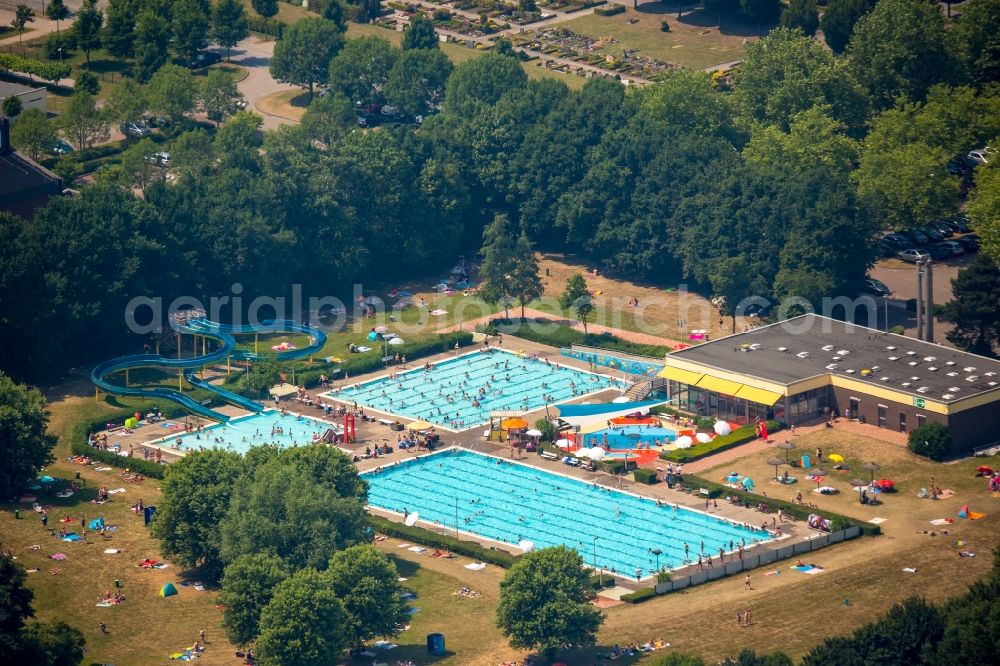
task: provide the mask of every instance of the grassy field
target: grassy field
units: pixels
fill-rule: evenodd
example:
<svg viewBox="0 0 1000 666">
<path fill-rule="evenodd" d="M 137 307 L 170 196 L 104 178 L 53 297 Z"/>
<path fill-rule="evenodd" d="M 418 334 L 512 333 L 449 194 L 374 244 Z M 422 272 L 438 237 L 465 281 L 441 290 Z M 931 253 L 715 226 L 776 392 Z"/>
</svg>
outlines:
<svg viewBox="0 0 1000 666">
<path fill-rule="evenodd" d="M 638 49 L 641 55 L 698 69 L 733 61 L 742 57 L 744 40 L 755 35 L 755 28 L 724 22 L 721 32 L 715 19 L 708 17 L 699 10 L 686 13 L 681 19 L 667 10 L 668 6 L 646 3 L 637 11 L 630 8 L 625 12 L 609 17 L 590 15 L 555 25 L 595 39 L 612 38 L 616 41 L 600 50 L 603 54 L 620 56 L 623 49 Z M 664 19 L 670 24 L 670 32 L 661 32 L 661 23 Z"/>
</svg>

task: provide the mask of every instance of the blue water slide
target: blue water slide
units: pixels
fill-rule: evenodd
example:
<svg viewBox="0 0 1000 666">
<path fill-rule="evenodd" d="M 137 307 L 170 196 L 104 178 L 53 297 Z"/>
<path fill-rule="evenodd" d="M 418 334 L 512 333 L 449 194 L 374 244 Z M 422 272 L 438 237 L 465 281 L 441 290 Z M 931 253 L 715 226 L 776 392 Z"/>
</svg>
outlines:
<svg viewBox="0 0 1000 666">
<path fill-rule="evenodd" d="M 195 414 L 223 422 L 228 421 L 229 417 L 203 405 L 178 390 L 167 387 L 129 387 L 111 383 L 105 378 L 111 374 L 134 368 L 147 367 L 182 370 L 186 380 L 193 386 L 214 392 L 224 400 L 252 412 L 260 412 L 264 408 L 256 402 L 195 377 L 195 369 L 222 362 L 228 357 L 246 360 L 257 360 L 260 354 L 236 348 L 235 335 L 278 333 L 299 333 L 312 337 L 311 343 L 303 348 L 278 352 L 278 360 L 295 360 L 309 357 L 323 348 L 328 337 L 321 330 L 286 320 L 267 321 L 257 325 L 230 326 L 202 319 L 194 319 L 178 326 L 179 333 L 201 335 L 219 342 L 219 349 L 191 358 L 169 358 L 156 354 L 142 354 L 119 357 L 96 365 L 91 374 L 91 382 L 101 390 L 111 395 L 136 396 L 148 399 L 166 399 L 180 404 Z"/>
</svg>

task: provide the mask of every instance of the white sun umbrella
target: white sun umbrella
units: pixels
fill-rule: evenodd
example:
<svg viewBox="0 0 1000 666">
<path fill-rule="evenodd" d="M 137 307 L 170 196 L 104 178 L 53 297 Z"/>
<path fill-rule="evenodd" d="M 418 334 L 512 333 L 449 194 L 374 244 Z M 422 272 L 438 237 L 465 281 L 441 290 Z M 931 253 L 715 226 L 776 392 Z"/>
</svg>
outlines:
<svg viewBox="0 0 1000 666">
<path fill-rule="evenodd" d="M 586 447 L 579 449 L 575 452 L 576 457 L 581 458 L 586 457 L 590 457 L 592 449 Z"/>
<path fill-rule="evenodd" d="M 600 461 L 607 455 L 607 451 L 600 447 L 596 447 L 590 450 L 589 456 L 592 460 L 596 461 Z"/>
<path fill-rule="evenodd" d="M 532 429 L 528 430 L 524 433 L 526 436 L 533 437 L 538 437 L 542 436 L 542 432 L 539 430 L 535 429 Z"/>
<path fill-rule="evenodd" d="M 419 512 L 413 512 L 408 515 L 404 521 L 405 525 L 409 526 L 413 526 L 418 521 L 419 517 Z"/>
<path fill-rule="evenodd" d="M 388 344 L 394 346 L 396 346 L 404 344 L 405 342 L 402 338 L 396 337 L 395 337 L 388 340 Z"/>
<path fill-rule="evenodd" d="M 700 443 L 707 443 L 711 441 L 711 436 L 707 433 L 702 433 L 700 432 L 696 434 L 696 440 Z"/>
<path fill-rule="evenodd" d="M 727 435 L 731 433 L 731 427 L 729 423 L 724 421 L 719 420 L 713 425 L 713 429 L 718 435 L 722 436 Z"/>
<path fill-rule="evenodd" d="M 683 435 L 676 438 L 675 443 L 678 448 L 688 448 L 692 446 L 694 441 L 691 437 L 686 435 Z"/>
<path fill-rule="evenodd" d="M 621 404 L 622 403 L 627 403 L 631 400 L 630 399 L 629 397 L 625 395 L 621 395 L 621 396 L 614 398 L 612 402 L 615 403 Z"/>
<path fill-rule="evenodd" d="M 526 540 L 522 540 L 518 542 L 518 547 L 525 553 L 531 552 L 535 547 L 534 541 Z"/>
<path fill-rule="evenodd" d="M 573 442 L 568 439 L 562 438 L 555 441 L 554 444 L 558 447 L 563 449 L 568 448 L 573 445 Z"/>
</svg>

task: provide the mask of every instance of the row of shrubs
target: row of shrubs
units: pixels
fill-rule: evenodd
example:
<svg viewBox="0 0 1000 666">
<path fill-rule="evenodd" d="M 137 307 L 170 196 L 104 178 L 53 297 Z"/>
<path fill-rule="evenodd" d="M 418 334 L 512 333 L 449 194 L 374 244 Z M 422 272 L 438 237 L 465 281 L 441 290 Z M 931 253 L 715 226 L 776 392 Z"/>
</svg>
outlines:
<svg viewBox="0 0 1000 666">
<path fill-rule="evenodd" d="M 70 64 L 48 63 L 10 53 L 0 53 L 0 70 L 10 70 L 18 73 L 34 75 L 49 81 L 56 81 L 60 79 L 69 77 L 71 73 Z"/>
<path fill-rule="evenodd" d="M 515 319 L 507 320 L 501 318 L 491 320 L 488 325 L 479 327 L 479 331 L 493 335 L 500 333 L 555 347 L 567 348 L 574 344 L 599 348 L 606 350 L 656 358 L 661 358 L 671 351 L 671 347 L 636 343 L 622 339 L 607 332 L 586 334 L 571 327 L 539 322 L 547 330 L 538 330 L 533 320 L 522 322 Z"/>
<path fill-rule="evenodd" d="M 445 535 L 435 533 L 420 527 L 406 525 L 394 522 L 382 517 L 369 515 L 369 522 L 374 530 L 383 534 L 441 550 L 445 550 L 508 569 L 516 562 L 519 556 L 502 551 L 486 548 L 474 542 L 468 541 Z"/>
<path fill-rule="evenodd" d="M 605 7 L 599 7 L 593 12 L 599 16 L 611 16 L 625 12 L 627 8 L 623 5 L 617 4 Z"/>
<path fill-rule="evenodd" d="M 857 525 L 865 535 L 874 536 L 881 533 L 880 526 L 856 520 L 841 514 L 775 498 L 770 496 L 763 496 L 740 489 L 735 489 L 720 483 L 708 480 L 697 476 L 689 477 L 689 483 L 705 489 L 709 492 L 709 497 L 714 498 L 736 495 L 744 503 L 748 502 L 752 505 L 763 503 L 772 509 L 781 509 L 784 514 L 802 520 L 806 520 L 810 514 L 815 514 L 831 521 L 833 531 L 844 529 Z"/>
<path fill-rule="evenodd" d="M 654 588 L 643 588 L 620 596 L 621 601 L 634 604 L 649 600 L 657 596 Z"/>
<path fill-rule="evenodd" d="M 736 429 L 729 434 L 716 437 L 708 443 L 696 443 L 690 448 L 661 452 L 659 457 L 664 460 L 683 463 L 691 462 L 754 440 L 758 437 L 755 426 L 747 425 Z M 773 420 L 767 420 L 766 425 L 769 434 L 783 429 L 783 424 Z"/>
<path fill-rule="evenodd" d="M 286 25 L 284 22 L 274 18 L 266 18 L 249 12 L 246 17 L 246 21 L 248 29 L 253 32 L 259 33 L 281 39 Z"/>
</svg>

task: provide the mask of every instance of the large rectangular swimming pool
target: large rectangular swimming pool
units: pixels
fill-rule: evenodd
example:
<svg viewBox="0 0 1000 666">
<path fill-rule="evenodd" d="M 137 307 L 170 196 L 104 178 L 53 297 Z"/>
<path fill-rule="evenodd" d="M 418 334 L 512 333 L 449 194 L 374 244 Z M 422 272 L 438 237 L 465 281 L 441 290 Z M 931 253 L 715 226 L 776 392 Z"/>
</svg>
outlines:
<svg viewBox="0 0 1000 666">
<path fill-rule="evenodd" d="M 660 549 L 659 565 L 672 568 L 697 559 L 700 551 L 717 559 L 720 548 L 728 553 L 742 544 L 748 545 L 773 538 L 764 530 L 749 528 L 709 514 L 665 504 L 659 506 L 656 501 L 541 470 L 530 466 L 460 449 L 448 449 L 442 452 L 406 461 L 361 475 L 370 483 L 369 505 L 397 513 L 419 513 L 419 521 L 509 544 L 529 540 L 539 548 L 560 545 L 576 548 L 588 565 L 595 563 L 607 571 L 634 577 L 637 567 L 645 578 L 655 572 L 656 559 L 652 551 Z"/>
<path fill-rule="evenodd" d="M 324 394 L 328 397 L 411 419 L 425 420 L 450 430 L 464 430 L 488 422 L 490 410 L 532 411 L 548 404 L 554 404 L 609 388 L 624 388 L 623 384 L 609 377 L 578 370 L 539 359 L 528 358 L 500 350 L 471 353 L 434 363 L 430 369 L 423 367 L 395 374 L 395 378 L 383 377 L 346 387 L 340 391 Z"/>
<path fill-rule="evenodd" d="M 282 448 L 312 444 L 316 437 L 322 438 L 329 430 L 341 431 L 342 427 L 328 422 L 289 413 L 282 414 L 275 410 L 251 415 L 207 427 L 201 431 L 184 434 L 169 435 L 158 443 L 185 451 L 214 448 L 221 448 L 244 454 L 253 446 L 274 445 Z M 168 421 L 161 424 L 169 431 L 175 422 Z"/>
</svg>

